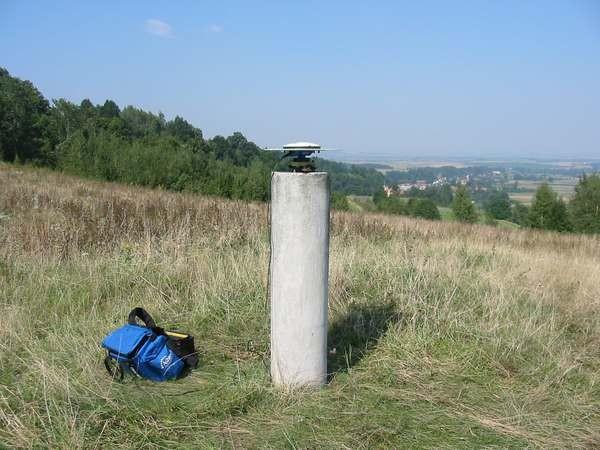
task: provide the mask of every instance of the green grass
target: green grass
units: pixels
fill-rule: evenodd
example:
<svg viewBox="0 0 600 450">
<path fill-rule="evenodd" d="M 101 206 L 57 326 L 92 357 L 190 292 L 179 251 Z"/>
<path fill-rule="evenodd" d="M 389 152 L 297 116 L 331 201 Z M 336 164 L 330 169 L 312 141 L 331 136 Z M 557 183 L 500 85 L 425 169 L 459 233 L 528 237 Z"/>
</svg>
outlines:
<svg viewBox="0 0 600 450">
<path fill-rule="evenodd" d="M 520 228 L 519 225 L 514 223 L 507 220 L 496 220 L 496 226 L 501 229 L 515 230 Z M 451 207 L 438 207 L 443 222 L 444 221 L 455 221 Z M 479 214 L 478 223 L 482 225 L 486 224 L 484 213 L 480 209 L 477 214 Z"/>
<path fill-rule="evenodd" d="M 198 287 L 190 273 L 182 267 L 169 270 L 159 261 L 142 262 L 134 252 L 133 257 L 117 254 L 69 264 L 20 266 L 3 261 L 11 274 L 1 299 L 18 316 L 32 315 L 25 330 L 15 330 L 3 361 L 5 413 L 17 415 L 30 436 L 4 435 L 6 445 L 19 444 L 20 439 L 50 447 L 91 446 L 97 438 L 106 446 L 154 445 L 185 448 L 193 442 L 216 447 L 227 445 L 286 447 L 338 447 L 405 446 L 472 445 L 525 445 L 528 440 L 492 431 L 467 414 L 457 414 L 457 402 L 478 403 L 502 393 L 501 378 L 490 364 L 495 348 L 476 349 L 478 339 L 453 345 L 451 328 L 441 333 L 431 324 L 410 324 L 407 317 L 389 324 L 387 329 L 367 331 L 367 341 L 355 335 L 358 324 L 378 305 L 385 280 L 378 271 L 382 267 L 370 257 L 348 274 L 357 280 L 348 286 L 361 306 L 360 313 L 347 322 L 346 336 L 337 337 L 339 342 L 354 340 L 359 358 L 349 367 L 343 367 L 325 391 L 280 394 L 271 387 L 261 357 L 247 351 L 248 341 L 265 351 L 268 336 L 264 286 L 252 286 L 249 281 L 263 278 L 255 269 L 243 269 L 237 276 L 223 276 L 230 286 L 216 286 L 214 277 L 207 281 L 213 291 L 201 302 L 191 290 Z M 98 342 L 108 330 L 124 321 L 129 306 L 147 305 L 160 323 L 195 333 L 202 356 L 201 368 L 185 381 L 158 384 L 132 379 L 123 384 L 112 383 L 102 367 Z M 224 271 L 234 258 L 247 258 L 248 248 L 213 253 L 215 265 Z M 444 294 L 455 288 L 451 280 L 442 279 L 426 287 L 435 302 L 444 301 Z M 410 263 L 387 273 L 398 281 L 420 275 Z M 366 251 L 389 255 L 383 244 L 366 247 Z M 400 304 L 407 292 L 394 292 Z M 19 296 L 20 312 L 11 301 Z M 150 280 L 158 288 L 149 287 L 144 280 Z M 456 373 L 458 359 L 463 370 Z M 80 420 L 86 426 L 74 426 Z M 190 258 L 200 257 L 191 251 Z"/>
<path fill-rule="evenodd" d="M 520 225 L 516 224 L 513 222 L 506 220 L 497 220 L 497 225 L 499 228 L 508 229 L 519 229 L 520 227 Z"/>
<path fill-rule="evenodd" d="M 376 207 L 373 202 L 372 197 L 368 196 L 347 196 L 350 207 L 350 212 L 372 212 L 376 211 Z"/>
<path fill-rule="evenodd" d="M 449 207 L 438 207 L 441 217 L 443 221 L 450 221 L 454 220 L 454 215 L 453 217 L 452 209 Z"/>
<path fill-rule="evenodd" d="M 10 168 L 0 168 L 0 326 L 0 447 L 77 448 L 446 448 L 596 447 L 600 445 L 600 320 L 599 310 L 600 238 L 562 235 L 368 214 L 339 213 L 333 216 L 330 265 L 329 384 L 322 390 L 280 391 L 271 385 L 268 372 L 269 313 L 266 288 L 268 250 L 266 207 L 78 180 L 42 171 L 27 171 L 20 175 Z M 123 323 L 131 307 L 146 306 L 160 325 L 194 333 L 201 356 L 200 368 L 189 377 L 176 382 L 156 383 L 130 378 L 123 383 L 112 382 L 103 368 L 100 342 L 106 333 Z"/>
</svg>

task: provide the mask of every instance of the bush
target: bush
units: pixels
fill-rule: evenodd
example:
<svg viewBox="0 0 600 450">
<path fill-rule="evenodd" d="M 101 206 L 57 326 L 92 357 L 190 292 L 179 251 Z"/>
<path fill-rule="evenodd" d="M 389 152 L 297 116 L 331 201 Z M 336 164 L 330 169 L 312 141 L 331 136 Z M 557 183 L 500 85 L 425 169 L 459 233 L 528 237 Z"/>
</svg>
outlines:
<svg viewBox="0 0 600 450">
<path fill-rule="evenodd" d="M 348 200 L 346 196 L 338 192 L 332 192 L 330 201 L 331 205 L 331 209 L 343 211 L 350 211 L 350 206 Z"/>
<path fill-rule="evenodd" d="M 441 220 L 441 216 L 439 211 L 437 207 L 433 201 L 429 199 L 411 198 L 408 202 L 408 211 L 411 216 L 413 216 L 431 220 Z"/>
<path fill-rule="evenodd" d="M 407 206 L 403 200 L 395 196 L 388 197 L 383 190 L 379 190 L 373 197 L 373 201 L 378 211 L 391 214 L 407 215 L 409 213 Z"/>
</svg>

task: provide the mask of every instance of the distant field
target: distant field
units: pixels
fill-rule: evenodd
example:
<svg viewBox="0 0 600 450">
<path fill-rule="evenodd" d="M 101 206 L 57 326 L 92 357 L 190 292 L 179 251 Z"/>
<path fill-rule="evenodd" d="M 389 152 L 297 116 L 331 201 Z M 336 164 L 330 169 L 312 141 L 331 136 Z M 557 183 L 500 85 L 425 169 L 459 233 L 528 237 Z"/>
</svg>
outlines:
<svg viewBox="0 0 600 450">
<path fill-rule="evenodd" d="M 574 193 L 574 189 L 579 180 L 575 177 L 555 177 L 551 183 L 549 183 L 550 187 L 562 197 L 568 201 Z M 537 188 L 544 182 L 542 181 L 517 180 L 519 188 L 529 189 L 527 192 L 515 192 L 509 194 L 512 199 L 526 204 L 530 204 Z"/>
<path fill-rule="evenodd" d="M 486 166 L 503 167 L 507 169 L 526 169 L 530 170 L 534 169 L 542 173 L 552 168 L 561 169 L 578 169 L 584 171 L 588 171 L 598 164 L 599 160 L 580 161 L 562 161 L 558 160 L 550 161 L 546 160 L 524 159 L 461 159 L 457 160 L 439 159 L 415 159 L 401 160 L 383 157 L 380 157 L 373 160 L 363 160 L 359 158 L 351 158 L 347 161 L 353 163 L 380 166 L 383 171 L 391 169 L 384 166 L 388 165 L 395 170 L 403 170 L 411 168 L 426 167 L 436 167 L 449 166 L 460 168 L 475 166 Z"/>
<path fill-rule="evenodd" d="M 600 238 L 415 219 L 369 213 L 333 213 L 330 246 L 328 369 L 331 377 L 326 389 L 285 391 L 273 388 L 269 378 L 269 304 L 266 299 L 269 250 L 266 204 L 240 202 L 83 180 L 47 171 L 0 165 L 0 448 L 232 448 L 302 449 L 441 448 L 600 448 L 600 248 Z M 195 334 L 201 365 L 189 378 L 160 384 L 134 379 L 114 383 L 105 372 L 99 342 L 108 331 L 123 323 L 130 308 L 143 304 L 163 326 Z M 356 198 L 351 201 L 364 208 L 369 200 Z"/>
<path fill-rule="evenodd" d="M 352 163 L 365 166 L 373 165 L 375 166 L 379 165 L 382 167 L 373 167 L 383 173 L 393 170 L 406 170 L 411 168 L 434 167 L 440 167 L 449 166 L 459 168 L 467 167 L 468 163 L 442 160 L 402 160 L 384 161 L 380 163 L 374 163 L 357 159 L 358 160 L 352 160 Z"/>
<path fill-rule="evenodd" d="M 440 167 L 449 166 L 459 168 L 463 168 L 468 166 L 462 162 L 439 160 L 418 160 L 412 161 L 408 160 L 406 161 L 396 161 L 388 163 L 391 166 L 396 170 L 403 170 L 411 168 L 432 167 Z"/>
</svg>

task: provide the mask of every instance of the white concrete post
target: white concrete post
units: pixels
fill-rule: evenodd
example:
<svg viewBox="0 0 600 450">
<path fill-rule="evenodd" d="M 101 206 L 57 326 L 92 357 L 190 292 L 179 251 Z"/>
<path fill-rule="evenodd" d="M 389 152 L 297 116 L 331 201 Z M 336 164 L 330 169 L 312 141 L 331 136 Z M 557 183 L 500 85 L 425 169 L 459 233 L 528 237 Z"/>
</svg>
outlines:
<svg viewBox="0 0 600 450">
<path fill-rule="evenodd" d="M 323 172 L 299 173 L 274 172 L 271 183 L 271 257 L 269 281 L 270 285 L 271 321 L 271 374 L 274 385 L 293 387 L 311 385 L 316 386 L 325 385 L 327 376 L 327 340 L 329 225 L 329 185 L 328 174 Z"/>
</svg>

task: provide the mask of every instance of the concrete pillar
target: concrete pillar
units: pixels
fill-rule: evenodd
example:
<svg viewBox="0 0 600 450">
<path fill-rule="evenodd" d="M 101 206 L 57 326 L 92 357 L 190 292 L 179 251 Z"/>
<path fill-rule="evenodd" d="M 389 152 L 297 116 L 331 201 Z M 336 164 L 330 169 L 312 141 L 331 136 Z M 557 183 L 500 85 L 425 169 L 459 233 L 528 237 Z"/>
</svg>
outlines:
<svg viewBox="0 0 600 450">
<path fill-rule="evenodd" d="M 327 377 L 327 340 L 329 225 L 329 185 L 328 174 L 323 172 L 301 173 L 274 172 L 271 182 L 271 258 L 269 279 L 271 311 L 271 374 L 274 385 L 293 387 L 311 385 L 316 386 L 325 385 Z"/>
</svg>

